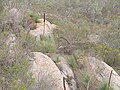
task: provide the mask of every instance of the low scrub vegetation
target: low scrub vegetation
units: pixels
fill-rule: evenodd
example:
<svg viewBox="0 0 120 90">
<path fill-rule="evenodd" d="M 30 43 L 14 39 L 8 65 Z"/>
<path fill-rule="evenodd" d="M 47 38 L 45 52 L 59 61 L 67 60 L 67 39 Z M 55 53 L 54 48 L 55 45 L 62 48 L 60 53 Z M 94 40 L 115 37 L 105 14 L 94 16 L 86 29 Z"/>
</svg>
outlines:
<svg viewBox="0 0 120 90">
<path fill-rule="evenodd" d="M 29 71 L 29 67 L 30 65 L 28 56 L 32 52 L 41 52 L 51 57 L 56 63 L 60 61 L 59 58 L 60 55 L 64 55 L 69 65 L 72 69 L 75 74 L 75 76 L 78 86 L 79 90 L 112 90 L 107 85 L 107 83 L 102 82 L 99 88 L 99 82 L 90 78 L 92 77 L 87 73 L 86 68 L 79 68 L 79 59 L 80 55 L 84 60 L 88 53 L 95 57 L 99 58 L 114 68 L 119 73 L 118 69 L 120 68 L 120 49 L 119 45 L 120 41 L 120 0 L 82 0 L 0 0 L 0 38 L 0 90 L 28 90 L 31 86 L 33 80 L 32 75 Z M 46 19 L 52 23 L 56 24 L 57 28 L 53 30 L 53 34 L 52 37 L 47 37 L 41 36 L 38 38 L 34 37 L 29 33 L 30 29 L 30 23 L 23 20 L 26 15 L 30 16 L 33 22 L 37 23 L 39 18 L 44 18 L 44 13 L 46 13 Z M 19 13 L 19 18 L 14 14 L 15 20 L 13 20 L 13 17 L 10 17 L 9 10 L 13 8 L 18 9 Z M 7 37 L 12 34 L 16 35 L 12 39 L 16 38 L 14 42 L 12 48 L 7 42 Z M 93 40 L 95 36 L 99 36 L 98 41 Z M 93 36 L 92 40 L 89 38 L 92 34 Z M 73 55 L 76 54 L 76 57 Z"/>
</svg>

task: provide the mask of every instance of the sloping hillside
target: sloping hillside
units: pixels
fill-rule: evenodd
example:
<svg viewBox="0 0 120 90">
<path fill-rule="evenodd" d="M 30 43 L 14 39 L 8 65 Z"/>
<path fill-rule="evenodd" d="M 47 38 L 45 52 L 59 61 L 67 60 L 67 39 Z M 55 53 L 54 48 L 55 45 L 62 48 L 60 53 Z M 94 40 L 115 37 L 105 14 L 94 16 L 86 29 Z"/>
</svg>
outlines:
<svg viewBox="0 0 120 90">
<path fill-rule="evenodd" d="M 0 90 L 120 90 L 120 44 L 120 0 L 0 0 Z"/>
</svg>

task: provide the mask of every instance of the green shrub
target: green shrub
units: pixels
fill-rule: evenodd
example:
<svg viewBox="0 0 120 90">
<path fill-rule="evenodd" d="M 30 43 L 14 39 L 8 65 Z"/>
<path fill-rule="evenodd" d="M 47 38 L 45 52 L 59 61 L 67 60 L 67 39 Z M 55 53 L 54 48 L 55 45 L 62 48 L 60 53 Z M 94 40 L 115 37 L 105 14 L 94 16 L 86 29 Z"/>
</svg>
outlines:
<svg viewBox="0 0 120 90">
<path fill-rule="evenodd" d="M 104 83 L 101 83 L 98 89 L 99 90 L 114 90 L 110 87 L 107 86 L 109 85 L 105 82 L 102 82 Z"/>
<path fill-rule="evenodd" d="M 31 13 L 29 14 L 33 21 L 37 23 L 38 21 L 38 19 L 40 19 L 39 15 Z"/>
<path fill-rule="evenodd" d="M 34 47 L 34 51 L 36 51 L 46 53 L 54 53 L 56 48 L 55 42 L 53 38 L 51 37 L 44 37 L 44 38 L 37 40 Z"/>
<path fill-rule="evenodd" d="M 60 62 L 60 58 L 59 60 L 60 55 L 59 54 L 55 54 L 55 53 L 51 55 L 51 59 L 56 63 Z"/>
<path fill-rule="evenodd" d="M 110 65 L 112 65 L 115 66 L 113 65 L 119 66 L 120 60 L 119 54 L 120 52 L 118 49 L 107 46 L 109 45 L 101 44 L 96 44 L 96 46 L 95 44 L 93 48 L 95 49 L 95 53 L 101 57 L 102 57 L 105 62 Z M 118 64 L 117 65 L 117 63 L 118 63 Z"/>
<path fill-rule="evenodd" d="M 67 61 L 71 68 L 75 69 L 76 67 L 77 69 L 77 64 L 75 59 L 73 55 L 69 56 L 68 55 Z"/>
<path fill-rule="evenodd" d="M 87 74 L 85 74 L 84 79 L 83 79 L 85 83 L 88 83 L 90 79 L 90 76 Z"/>
</svg>

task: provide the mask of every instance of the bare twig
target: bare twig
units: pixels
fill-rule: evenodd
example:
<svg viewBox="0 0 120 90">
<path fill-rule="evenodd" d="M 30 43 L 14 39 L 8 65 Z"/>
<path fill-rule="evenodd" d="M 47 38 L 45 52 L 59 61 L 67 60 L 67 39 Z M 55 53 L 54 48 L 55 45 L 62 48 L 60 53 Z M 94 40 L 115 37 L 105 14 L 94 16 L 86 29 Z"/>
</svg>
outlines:
<svg viewBox="0 0 120 90">
<path fill-rule="evenodd" d="M 110 88 L 110 84 L 113 71 L 112 69 L 111 71 L 108 84 L 108 88 Z"/>
<path fill-rule="evenodd" d="M 65 39 L 63 40 L 67 41 L 68 44 L 70 44 L 70 43 L 67 39 L 63 37 L 59 37 L 59 39 Z"/>
<path fill-rule="evenodd" d="M 63 76 L 63 84 L 64 90 L 66 90 L 65 82 L 65 78 Z"/>
<path fill-rule="evenodd" d="M 46 16 L 44 12 L 44 26 L 43 37 L 45 33 L 45 24 Z"/>
<path fill-rule="evenodd" d="M 77 60 L 77 58 L 74 52 L 73 55 L 73 56 L 77 64 L 78 67 L 79 65 L 79 64 Z"/>
</svg>

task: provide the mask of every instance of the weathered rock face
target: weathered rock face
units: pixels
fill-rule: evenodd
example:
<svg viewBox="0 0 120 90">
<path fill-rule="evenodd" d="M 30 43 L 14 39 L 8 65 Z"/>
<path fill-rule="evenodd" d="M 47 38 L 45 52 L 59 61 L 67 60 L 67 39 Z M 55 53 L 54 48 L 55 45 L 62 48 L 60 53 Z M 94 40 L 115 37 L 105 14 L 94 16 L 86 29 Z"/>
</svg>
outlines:
<svg viewBox="0 0 120 90">
<path fill-rule="evenodd" d="M 9 10 L 9 14 L 8 19 L 15 23 L 19 22 L 20 18 L 20 13 L 18 9 L 14 8 L 13 8 Z"/>
<path fill-rule="evenodd" d="M 8 63 L 9 62 L 10 63 L 14 62 L 15 54 L 16 52 L 14 51 L 17 51 L 15 47 L 15 46 L 17 42 L 15 34 L 9 34 L 6 39 L 6 44 L 8 48 L 8 56 L 7 56 L 9 59 Z"/>
<path fill-rule="evenodd" d="M 62 71 L 64 75 L 70 78 L 74 78 L 74 76 L 73 72 L 69 66 L 68 65 L 65 59 L 64 58 L 59 56 L 60 63 L 59 61 L 57 64 L 58 68 Z"/>
<path fill-rule="evenodd" d="M 11 32 L 17 36 L 20 35 L 20 23 L 22 19 L 21 20 L 22 16 L 21 18 L 21 13 L 18 9 L 14 8 L 10 9 L 7 13 L 7 14 L 4 19 L 2 23 L 3 23 L 3 27 L 4 27 L 3 31 L 8 29 L 8 27 L 10 31 L 11 30 L 13 31 Z"/>
<path fill-rule="evenodd" d="M 10 46 L 8 47 L 11 48 L 16 44 L 16 36 L 13 34 L 9 34 L 6 40 L 6 45 Z"/>
<path fill-rule="evenodd" d="M 76 82 L 74 79 L 74 74 L 72 70 L 69 66 L 66 61 L 63 57 L 59 57 L 60 62 L 57 63 L 58 68 L 60 69 L 63 76 L 64 77 L 70 81 L 70 86 L 71 90 L 76 90 L 77 89 Z"/>
<path fill-rule="evenodd" d="M 88 71 L 92 74 L 94 74 L 97 79 L 97 80 L 102 82 L 107 81 L 108 83 L 111 71 L 113 71 L 112 74 L 111 78 L 110 85 L 113 89 L 114 90 L 120 90 L 120 77 L 115 71 L 115 70 L 104 62 L 99 60 L 94 57 L 89 56 L 88 59 Z"/>
<path fill-rule="evenodd" d="M 94 43 L 98 43 L 100 40 L 100 36 L 95 34 L 92 34 L 88 36 L 89 40 L 89 42 Z"/>
<path fill-rule="evenodd" d="M 60 71 L 52 60 L 47 56 L 39 52 L 33 52 L 34 57 L 32 58 L 31 59 L 31 71 L 33 74 L 34 79 L 35 77 L 35 82 L 32 88 L 32 90 L 70 90 L 67 83 L 65 83 L 65 85 L 66 89 L 64 89 L 63 81 L 63 77 Z"/>
<path fill-rule="evenodd" d="M 30 34 L 34 36 L 39 37 L 40 35 L 49 36 L 51 35 L 53 30 L 56 26 L 57 25 L 52 24 L 46 20 L 45 19 L 45 23 L 44 24 L 44 19 L 39 19 L 39 21 L 38 19 L 39 23 L 36 23 L 36 29 L 30 31 Z"/>
</svg>

